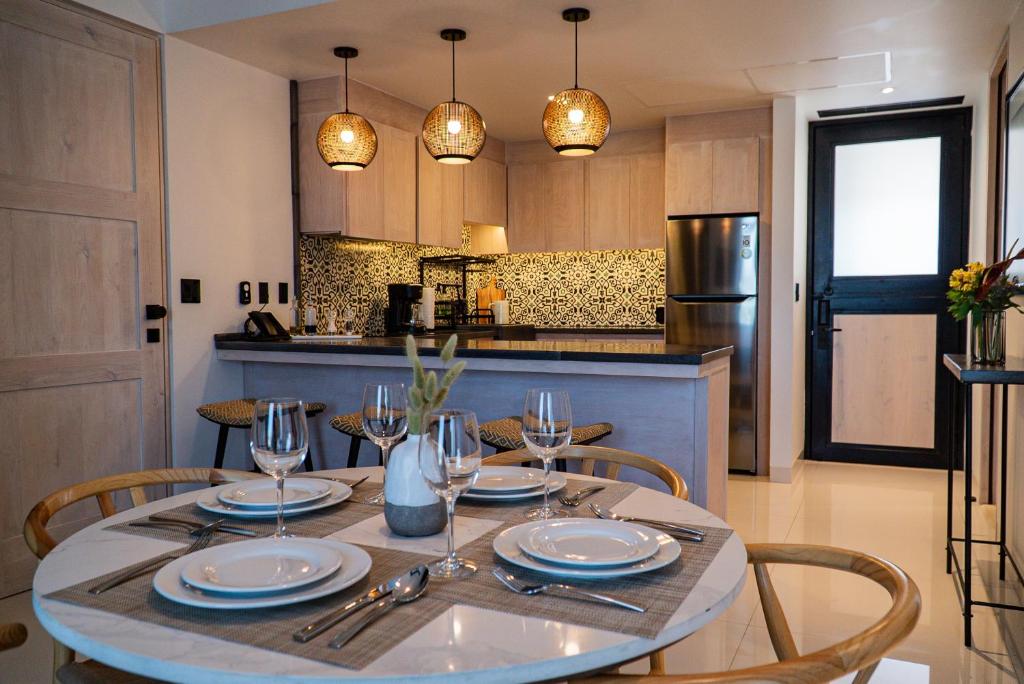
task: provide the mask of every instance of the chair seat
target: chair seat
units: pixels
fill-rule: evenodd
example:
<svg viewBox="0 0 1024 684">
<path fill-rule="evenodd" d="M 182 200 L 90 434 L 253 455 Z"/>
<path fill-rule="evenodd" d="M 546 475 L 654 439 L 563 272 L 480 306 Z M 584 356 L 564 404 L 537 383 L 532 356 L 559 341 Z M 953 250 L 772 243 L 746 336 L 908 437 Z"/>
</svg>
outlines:
<svg viewBox="0 0 1024 684">
<path fill-rule="evenodd" d="M 522 449 L 526 446 L 522 436 L 522 420 L 516 416 L 511 416 L 482 423 L 479 428 L 480 436 L 482 442 L 501 451 L 508 451 Z M 572 432 L 572 444 L 589 444 L 605 437 L 613 432 L 613 425 L 605 421 L 593 424 L 573 427 Z"/>
<path fill-rule="evenodd" d="M 362 414 L 358 412 L 348 414 L 338 415 L 331 418 L 330 425 L 333 429 L 348 435 L 365 439 L 367 438 L 362 426 Z"/>
<path fill-rule="evenodd" d="M 154 684 L 164 681 L 149 678 L 115 669 L 93 660 L 82 662 L 75 662 L 66 664 L 57 669 L 56 680 L 61 684 Z"/>
<path fill-rule="evenodd" d="M 204 418 L 214 423 L 231 427 L 247 427 L 251 426 L 254 414 L 255 399 L 246 398 L 212 403 L 203 405 L 197 408 L 197 413 Z M 306 416 L 312 417 L 326 410 L 326 404 L 322 402 L 307 402 L 305 406 Z"/>
</svg>

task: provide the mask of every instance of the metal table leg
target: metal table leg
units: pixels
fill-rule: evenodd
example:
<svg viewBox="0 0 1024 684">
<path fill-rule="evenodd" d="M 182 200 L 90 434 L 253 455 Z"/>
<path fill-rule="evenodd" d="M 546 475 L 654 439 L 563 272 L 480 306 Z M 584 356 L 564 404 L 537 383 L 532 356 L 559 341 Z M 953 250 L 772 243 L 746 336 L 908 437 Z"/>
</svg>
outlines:
<svg viewBox="0 0 1024 684">
<path fill-rule="evenodd" d="M 953 488 L 956 446 L 955 442 L 957 413 L 957 391 L 958 387 L 957 383 L 952 383 L 953 390 L 948 412 L 948 421 L 947 480 L 946 535 L 946 573 L 951 574 L 952 570 L 951 566 L 953 537 Z"/>
<path fill-rule="evenodd" d="M 972 632 L 971 628 L 972 608 L 972 462 L 973 455 L 972 442 L 972 385 L 964 383 L 965 424 L 964 431 L 965 436 L 964 449 L 964 502 L 965 510 L 963 586 L 964 605 L 963 606 L 965 647 L 972 647 Z"/>
<path fill-rule="evenodd" d="M 1000 449 L 1000 511 L 999 534 L 999 580 L 1005 580 L 1005 570 L 1007 551 L 1006 547 L 1007 511 L 1007 441 L 1008 405 L 1008 386 L 1003 383 L 1001 395 L 1001 408 Z"/>
</svg>

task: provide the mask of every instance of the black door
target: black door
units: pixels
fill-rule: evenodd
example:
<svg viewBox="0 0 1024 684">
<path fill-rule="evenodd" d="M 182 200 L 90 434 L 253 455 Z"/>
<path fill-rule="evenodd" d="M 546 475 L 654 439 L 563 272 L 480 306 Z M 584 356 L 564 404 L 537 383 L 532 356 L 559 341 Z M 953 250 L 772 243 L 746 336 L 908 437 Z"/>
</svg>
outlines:
<svg viewBox="0 0 1024 684">
<path fill-rule="evenodd" d="M 967 252 L 969 197 L 971 108 L 961 108 L 811 123 L 808 270 L 808 338 L 807 455 L 811 459 L 944 468 L 947 448 L 955 442 L 948 419 L 953 393 L 952 377 L 942 369 L 941 354 L 964 350 L 964 328 L 945 311 L 948 273 L 965 262 Z"/>
</svg>

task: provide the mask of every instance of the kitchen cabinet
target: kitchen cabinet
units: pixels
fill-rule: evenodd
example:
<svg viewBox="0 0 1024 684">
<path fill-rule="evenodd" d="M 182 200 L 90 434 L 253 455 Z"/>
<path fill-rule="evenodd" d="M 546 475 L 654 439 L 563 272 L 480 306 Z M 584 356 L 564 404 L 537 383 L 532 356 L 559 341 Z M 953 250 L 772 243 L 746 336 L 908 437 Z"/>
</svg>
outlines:
<svg viewBox="0 0 1024 684">
<path fill-rule="evenodd" d="M 419 177 L 417 195 L 419 221 L 418 226 L 418 242 L 422 244 L 447 247 L 458 249 L 462 244 L 462 230 L 464 223 L 464 165 L 442 164 L 433 159 L 422 145 L 417 145 Z"/>
<path fill-rule="evenodd" d="M 468 222 L 488 225 L 507 226 L 507 176 L 505 164 L 488 158 L 479 157 L 464 167 L 464 220 Z"/>
<path fill-rule="evenodd" d="M 648 249 L 663 248 L 665 240 L 665 155 L 661 152 L 631 155 L 629 159 L 630 168 L 629 227 L 628 247 L 632 249 Z"/>
<path fill-rule="evenodd" d="M 510 166 L 508 172 L 508 240 L 510 252 L 575 251 L 585 249 L 585 173 L 583 160 L 517 164 Z"/>
<path fill-rule="evenodd" d="M 300 230 L 305 233 L 337 233 L 353 237 L 414 242 L 416 235 L 416 154 L 417 139 L 414 134 L 377 122 L 372 122 L 378 137 L 378 151 L 373 161 L 364 170 L 351 172 L 335 171 L 322 162 L 315 144 L 316 132 L 325 115 L 316 113 L 299 115 Z"/>
<path fill-rule="evenodd" d="M 606 250 L 627 248 L 629 240 L 631 177 L 630 161 L 628 157 L 617 156 L 587 160 L 587 213 L 586 248 L 592 250 Z"/>
<path fill-rule="evenodd" d="M 716 213 L 758 212 L 758 186 L 759 140 L 757 136 L 710 140 L 669 140 L 666 145 L 665 172 L 665 204 L 668 215 L 684 215 Z"/>
</svg>

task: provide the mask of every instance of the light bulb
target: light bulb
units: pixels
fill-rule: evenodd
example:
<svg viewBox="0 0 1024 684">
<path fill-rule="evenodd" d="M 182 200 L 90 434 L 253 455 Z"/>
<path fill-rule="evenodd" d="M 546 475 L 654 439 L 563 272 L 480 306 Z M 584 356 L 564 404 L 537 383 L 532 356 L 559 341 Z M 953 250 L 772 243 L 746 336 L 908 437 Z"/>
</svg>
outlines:
<svg viewBox="0 0 1024 684">
<path fill-rule="evenodd" d="M 345 129 L 341 131 L 339 137 L 342 143 L 349 144 L 354 141 L 354 134 L 352 130 Z"/>
<path fill-rule="evenodd" d="M 581 109 L 576 108 L 569 110 L 568 115 L 567 114 L 570 123 L 575 124 L 579 124 L 583 122 L 585 115 Z"/>
<path fill-rule="evenodd" d="M 452 135 L 456 135 L 460 133 L 462 126 L 461 121 L 456 119 L 452 119 L 447 122 L 447 129 L 448 133 Z"/>
</svg>

